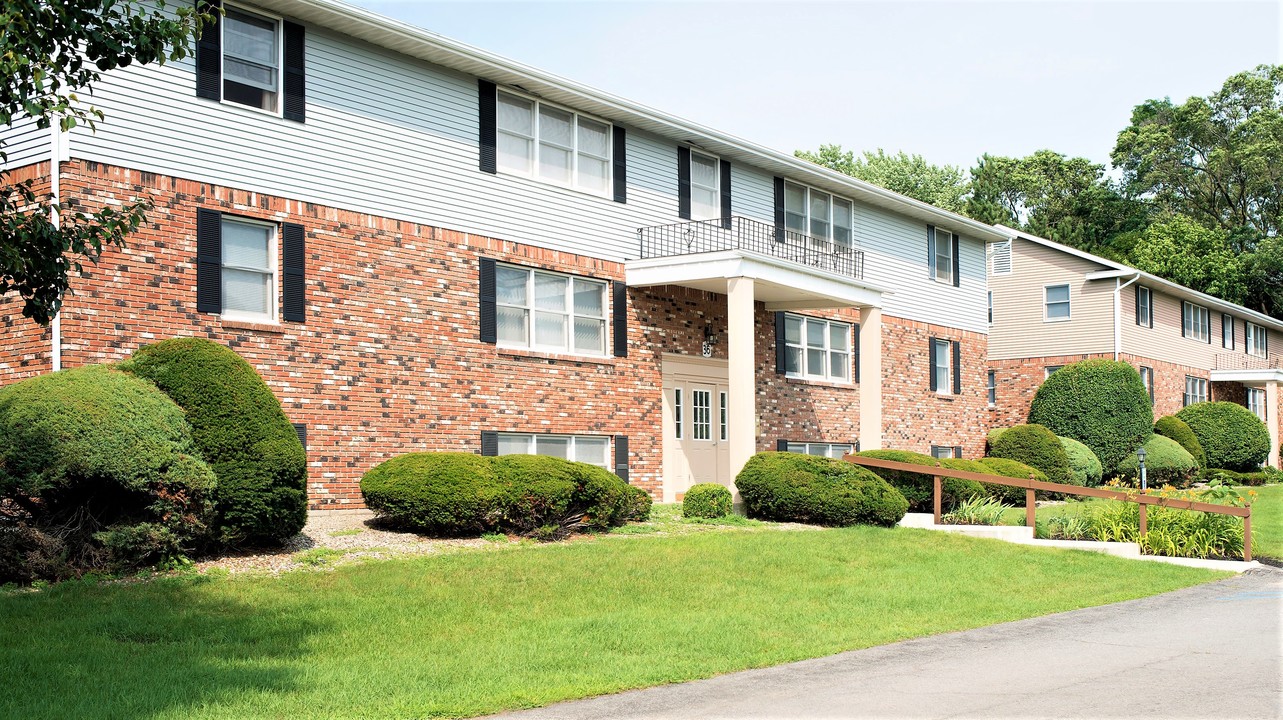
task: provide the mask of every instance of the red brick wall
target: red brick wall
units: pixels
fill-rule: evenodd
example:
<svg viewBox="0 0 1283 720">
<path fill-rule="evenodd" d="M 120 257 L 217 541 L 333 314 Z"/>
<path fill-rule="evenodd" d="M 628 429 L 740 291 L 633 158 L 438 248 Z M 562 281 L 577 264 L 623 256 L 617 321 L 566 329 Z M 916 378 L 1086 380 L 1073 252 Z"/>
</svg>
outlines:
<svg viewBox="0 0 1283 720">
<path fill-rule="evenodd" d="M 478 341 L 478 257 L 485 257 L 607 280 L 623 280 L 623 264 L 148 173 L 78 161 L 64 165 L 63 201 L 88 208 L 149 193 L 156 202 L 148 223 L 77 282 L 63 313 L 63 362 L 66 367 L 123 360 L 140 345 L 175 336 L 205 336 L 237 350 L 266 379 L 292 421 L 307 424 L 311 500 L 315 507 L 359 507 L 359 478 L 367 469 L 396 454 L 418 450 L 478 451 L 481 430 L 629 435 L 631 481 L 658 496 L 661 489 L 661 359 L 664 352 L 698 355 L 707 325 L 721 337 L 713 356 L 725 357 L 726 297 L 677 287 L 629 290 L 629 357 L 590 359 L 502 349 Z M 968 456 L 981 453 L 985 427 L 983 362 L 986 336 L 884 317 L 884 417 L 886 446 L 926 451 L 932 443 L 966 446 Z M 302 223 L 307 233 L 307 322 L 264 325 L 228 321 L 195 310 L 195 212 L 198 206 L 267 221 Z M 858 436 L 859 386 L 787 380 L 774 372 L 773 315 L 758 306 L 758 400 L 761 422 L 759 449 L 774 449 L 777 438 L 851 443 Z M 928 391 L 927 339 L 930 335 L 964 341 L 964 393 L 941 398 Z M 2 383 L 47 369 L 24 343 L 6 342 L 0 361 Z M 857 322 L 856 311 L 817 313 Z M 22 329 L 47 348 L 48 336 Z"/>
<path fill-rule="evenodd" d="M 0 297 L 0 335 L 3 339 L 3 350 L 0 354 L 0 385 L 10 380 L 28 377 L 51 370 L 51 332 L 22 316 L 23 302 L 18 293 L 8 293 Z M 18 183 L 33 180 L 33 191 L 39 196 L 47 196 L 50 188 L 48 161 L 13 169 L 6 177 L 6 182 Z"/>
</svg>

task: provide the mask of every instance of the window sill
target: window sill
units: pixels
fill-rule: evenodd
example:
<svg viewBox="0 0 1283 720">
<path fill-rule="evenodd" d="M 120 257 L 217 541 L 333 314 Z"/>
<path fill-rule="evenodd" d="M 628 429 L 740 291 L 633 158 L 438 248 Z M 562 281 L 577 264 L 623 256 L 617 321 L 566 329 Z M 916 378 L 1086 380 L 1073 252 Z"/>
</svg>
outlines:
<svg viewBox="0 0 1283 720">
<path fill-rule="evenodd" d="M 859 384 L 847 381 L 839 381 L 815 379 L 785 375 L 785 379 L 786 383 L 840 389 L 858 389 Z"/>
<path fill-rule="evenodd" d="M 276 323 L 225 319 L 221 319 L 220 324 L 223 329 L 234 330 L 244 330 L 263 333 L 282 334 L 289 332 L 292 328 Z"/>
<path fill-rule="evenodd" d="M 517 348 L 497 347 L 497 354 L 503 357 L 515 359 L 544 360 L 550 364 L 559 363 L 568 363 L 598 365 L 610 367 L 614 367 L 616 358 L 604 356 L 591 356 L 563 354 Z"/>
</svg>

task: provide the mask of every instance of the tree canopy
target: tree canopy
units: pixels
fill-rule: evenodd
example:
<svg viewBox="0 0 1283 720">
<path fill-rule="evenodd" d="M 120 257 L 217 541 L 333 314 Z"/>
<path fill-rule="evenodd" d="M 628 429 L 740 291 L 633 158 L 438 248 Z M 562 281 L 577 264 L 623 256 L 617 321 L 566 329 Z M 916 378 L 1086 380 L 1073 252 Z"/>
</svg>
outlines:
<svg viewBox="0 0 1283 720">
<path fill-rule="evenodd" d="M 170 11 L 161 0 L 150 11 L 129 0 L 69 0 L 51 3 L 40 0 L 8 0 L 0 9 L 0 73 L 9 80 L 0 86 L 0 126 L 9 127 L 16 121 L 33 120 L 38 128 L 47 129 L 56 121 L 64 132 L 82 123 L 93 129 L 104 113 L 81 101 L 80 94 L 89 92 L 103 72 L 136 64 L 162 63 L 187 57 L 190 43 L 210 17 L 187 6 Z M 150 202 L 139 200 L 85 214 L 59 205 L 47 194 L 37 194 L 33 181 L 13 182 L 7 167 L 7 153 L 0 142 L 0 293 L 18 292 L 24 302 L 23 315 L 46 326 L 58 312 L 68 288 L 70 272 L 82 273 L 82 258 L 95 263 L 105 247 L 123 245 L 125 236 L 144 222 Z"/>
<path fill-rule="evenodd" d="M 819 152 L 795 151 L 796 156 L 834 170 L 953 212 L 962 212 L 968 185 L 965 172 L 957 167 L 947 165 L 939 166 L 927 163 L 921 155 L 909 155 L 903 152 L 890 155 L 879 149 L 875 152 L 866 151 L 857 159 L 852 151 L 845 151 L 840 145 L 821 145 Z"/>
</svg>

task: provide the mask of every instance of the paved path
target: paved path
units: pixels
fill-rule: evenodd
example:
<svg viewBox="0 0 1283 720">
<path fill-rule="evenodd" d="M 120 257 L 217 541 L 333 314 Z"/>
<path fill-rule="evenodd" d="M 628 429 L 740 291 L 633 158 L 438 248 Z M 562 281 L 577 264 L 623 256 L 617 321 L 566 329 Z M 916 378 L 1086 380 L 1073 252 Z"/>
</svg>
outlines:
<svg viewBox="0 0 1283 720">
<path fill-rule="evenodd" d="M 766 669 L 736 673 L 706 680 L 629 692 L 501 716 L 510 719 L 675 718 L 1283 718 L 1283 571 L 1266 568 L 1224 581 L 1137 600 L 894 644 Z"/>
</svg>

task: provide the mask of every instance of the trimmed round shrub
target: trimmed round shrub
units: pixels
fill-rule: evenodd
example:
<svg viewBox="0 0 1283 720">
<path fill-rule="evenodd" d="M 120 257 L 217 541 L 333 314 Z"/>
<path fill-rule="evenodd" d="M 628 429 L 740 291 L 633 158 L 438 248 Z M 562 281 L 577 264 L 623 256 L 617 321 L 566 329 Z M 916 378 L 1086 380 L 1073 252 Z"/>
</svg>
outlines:
<svg viewBox="0 0 1283 720">
<path fill-rule="evenodd" d="M 764 452 L 751 457 L 735 480 L 749 516 L 771 520 L 801 522 L 832 526 L 867 524 L 891 527 L 901 520 L 909 505 L 900 493 L 872 472 L 848 462 L 819 456 L 784 452 Z"/>
<path fill-rule="evenodd" d="M 1175 440 L 1192 455 L 1201 468 L 1207 468 L 1207 457 L 1197 437 L 1185 421 L 1174 415 L 1161 417 L 1155 424 L 1154 433 Z"/>
<path fill-rule="evenodd" d="M 732 496 L 728 488 L 716 483 L 701 483 L 693 486 L 686 491 L 682 504 L 682 513 L 685 518 L 719 518 L 730 514 L 732 510 Z"/>
<path fill-rule="evenodd" d="M 1028 479 L 1032 474 L 1035 480 L 1047 482 L 1047 476 L 1040 471 L 1017 461 L 1004 458 L 986 457 L 976 462 L 984 467 L 986 473 L 1006 477 Z M 1023 505 L 1025 501 L 1025 488 L 985 483 L 983 485 L 989 496 L 1008 504 L 1017 505 Z"/>
<path fill-rule="evenodd" d="M 546 456 L 516 455 L 485 457 L 469 453 L 431 452 L 399 455 L 365 472 L 360 486 L 367 505 L 389 526 L 440 536 L 462 536 L 498 532 L 528 535 L 544 539 L 556 539 L 580 529 L 602 530 L 649 514 L 649 495 L 644 499 L 616 476 L 600 467 Z"/>
<path fill-rule="evenodd" d="M 1005 432 L 1007 428 L 993 428 L 986 434 L 986 454 L 991 449 L 995 441 Z"/>
<path fill-rule="evenodd" d="M 1066 451 L 1056 435 L 1044 426 L 1036 424 L 1028 424 L 1012 427 L 1003 432 L 993 444 L 989 455 L 994 457 L 1016 460 L 1039 470 L 1045 474 L 1049 482 L 1073 485 L 1074 477 Z"/>
<path fill-rule="evenodd" d="M 944 462 L 927 455 L 910 451 L 888 450 L 869 450 L 854 454 L 858 456 L 926 466 L 924 473 L 912 473 L 873 467 L 865 468 L 877 475 L 899 491 L 908 500 L 910 512 L 933 512 L 933 476 L 930 469 Z M 984 493 L 982 486 L 974 481 L 946 477 L 942 479 L 942 508 L 944 512 L 951 510 L 963 501 Z"/>
<path fill-rule="evenodd" d="M 1242 472 L 1256 471 L 1268 457 L 1271 444 L 1267 427 L 1257 416 L 1245 407 L 1229 402 L 1203 402 L 1187 406 L 1177 413 L 1176 417 L 1184 421 L 1196 437 L 1205 454 L 1206 467 L 1220 468 Z"/>
<path fill-rule="evenodd" d="M 229 546 L 279 544 L 299 533 L 307 520 L 306 454 L 278 400 L 253 368 L 232 350 L 202 338 L 177 338 L 142 347 L 120 368 L 154 383 L 186 412 L 197 451 L 212 467 L 217 478 L 218 541 Z"/>
<path fill-rule="evenodd" d="M 649 494 L 644 490 L 636 486 L 631 485 L 627 485 L 628 501 L 628 509 L 627 520 L 636 521 L 645 521 L 649 519 L 653 504 L 653 500 Z"/>
<path fill-rule="evenodd" d="M 1148 487 L 1160 487 L 1167 485 L 1183 487 L 1189 484 L 1198 468 L 1198 464 L 1192 455 L 1173 439 L 1160 435 L 1153 435 L 1144 445 L 1147 454 L 1146 461 Z M 1118 469 L 1119 473 L 1131 478 L 1135 478 L 1139 487 L 1139 461 L 1135 453 L 1122 462 Z"/>
<path fill-rule="evenodd" d="M 1122 461 L 1139 447 L 1152 432 L 1153 412 L 1148 393 L 1136 369 L 1124 362 L 1105 359 L 1093 359 L 1067 365 L 1049 376 L 1038 389 L 1032 402 L 1029 417 L 1029 423 L 1043 425 L 1057 435 L 1072 438 L 1088 446 L 1101 462 L 1105 475 L 1112 475 Z"/>
<path fill-rule="evenodd" d="M 1092 487 L 1100 486 L 1103 478 L 1103 468 L 1101 463 L 1089 447 L 1074 439 L 1065 437 L 1057 437 L 1065 451 L 1073 477 L 1071 484 Z"/>
<path fill-rule="evenodd" d="M 93 570 L 124 570 L 181 556 L 203 539 L 213 518 L 214 473 L 195 453 L 190 428 L 181 409 L 152 384 L 104 366 L 90 366 L 39 376 L 0 388 L 0 582 L 60 579 Z"/>
</svg>

